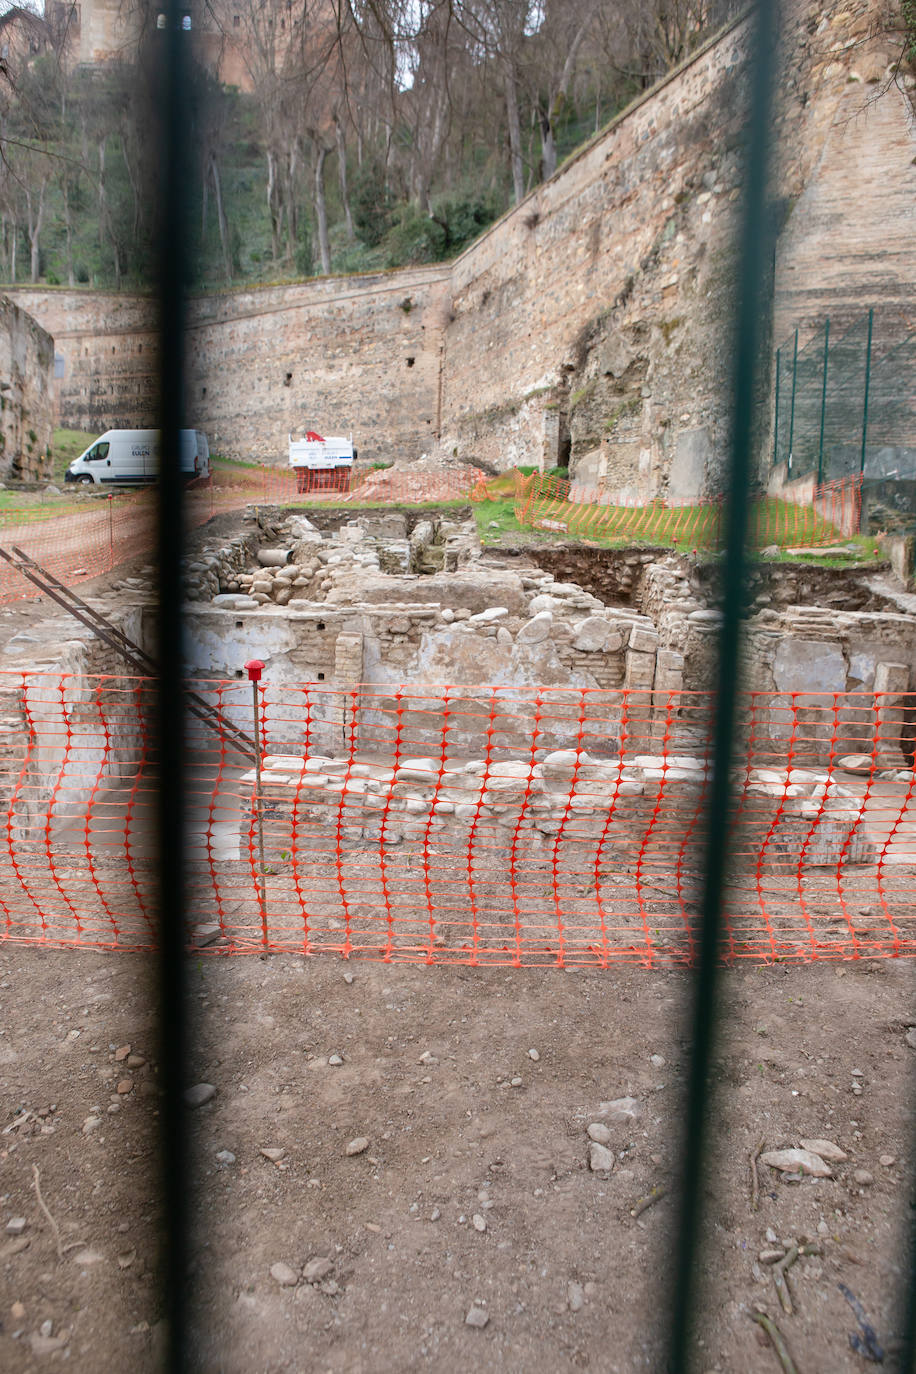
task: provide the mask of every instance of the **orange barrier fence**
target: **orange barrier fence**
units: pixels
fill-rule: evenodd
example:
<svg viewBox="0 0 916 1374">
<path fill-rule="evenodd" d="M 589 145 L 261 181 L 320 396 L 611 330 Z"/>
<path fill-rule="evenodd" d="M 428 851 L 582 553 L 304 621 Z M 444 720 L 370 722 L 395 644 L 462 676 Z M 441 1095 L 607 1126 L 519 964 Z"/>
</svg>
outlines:
<svg viewBox="0 0 916 1374">
<path fill-rule="evenodd" d="M 79 501 L 72 510 L 51 514 L 38 508 L 34 513 L 0 513 L 0 545 L 6 548 L 19 547 L 60 580 L 75 585 L 109 571 L 131 557 L 152 553 L 156 543 L 156 493 L 147 490 L 120 496 L 101 496 Z M 207 481 L 190 484 L 186 500 L 186 517 L 191 528 L 207 521 L 215 512 L 245 503 L 234 494 L 224 494 Z M 8 564 L 0 560 L 0 605 L 36 594 L 34 587 Z"/>
<path fill-rule="evenodd" d="M 522 525 L 588 538 L 639 540 L 703 549 L 718 547 L 722 532 L 723 506 L 721 502 L 642 503 L 599 492 L 596 488 L 550 476 L 517 476 L 514 514 Z M 827 546 L 858 532 L 861 507 L 861 476 L 856 476 L 821 485 L 787 489 L 778 495 L 754 499 L 749 512 L 748 543 L 754 548 L 772 546 L 806 548 Z M 485 499 L 486 486 L 479 484 L 474 493 L 474 500 Z"/>
<path fill-rule="evenodd" d="M 213 954 L 270 950 L 440 964 L 586 966 L 691 962 L 698 932 L 713 698 L 703 693 L 385 685 L 336 689 L 317 684 L 260 687 L 260 770 L 233 750 L 228 724 L 252 729 L 252 687 L 247 681 L 189 683 L 213 704 L 220 724 L 214 729 L 190 719 L 185 823 L 189 850 L 188 947 Z M 913 714 L 906 696 L 752 694 L 743 695 L 722 959 L 764 961 L 916 955 L 916 776 L 913 771 Z M 151 949 L 156 943 L 154 904 L 157 762 L 149 730 L 151 684 L 140 678 L 0 674 L 0 937 L 13 942 Z"/>
<path fill-rule="evenodd" d="M 478 477 L 476 472 L 463 468 L 426 472 L 419 468 L 411 469 L 397 468 L 337 469 L 329 486 L 321 489 L 300 490 L 301 483 L 296 472 L 288 468 L 264 466 L 263 471 L 262 500 L 268 504 L 293 505 L 299 503 L 312 504 L 317 500 L 326 500 L 332 504 L 394 504 L 417 505 L 429 502 L 468 500 Z"/>
<path fill-rule="evenodd" d="M 863 475 L 855 475 L 819 484 L 812 478 L 809 484 L 804 482 L 785 487 L 779 493 L 779 502 L 789 506 L 813 508 L 828 528 L 833 528 L 839 536 L 849 537 L 860 532 Z"/>
<path fill-rule="evenodd" d="M 105 573 L 132 556 L 152 553 L 155 546 L 156 493 L 148 490 L 120 495 L 73 496 L 71 509 L 36 508 L 27 512 L 0 513 L 0 546 L 18 546 L 59 579 L 74 585 Z M 437 473 L 409 472 L 399 468 L 355 471 L 347 490 L 337 487 L 321 492 L 298 492 L 296 473 L 288 468 L 264 467 L 260 469 L 240 468 L 237 473 L 219 469 L 210 478 L 190 484 L 185 502 L 188 525 L 195 528 L 217 513 L 238 509 L 250 503 L 294 505 L 326 498 L 331 504 L 420 504 L 434 501 L 467 500 L 477 475 L 461 469 Z M 9 565 L 0 562 L 0 604 L 35 595 L 34 587 Z"/>
</svg>

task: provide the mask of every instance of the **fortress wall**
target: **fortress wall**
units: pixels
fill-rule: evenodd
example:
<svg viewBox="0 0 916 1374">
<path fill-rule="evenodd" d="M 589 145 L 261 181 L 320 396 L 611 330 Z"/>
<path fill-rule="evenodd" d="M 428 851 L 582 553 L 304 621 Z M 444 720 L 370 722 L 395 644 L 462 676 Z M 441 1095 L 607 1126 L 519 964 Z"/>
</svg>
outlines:
<svg viewBox="0 0 916 1374">
<path fill-rule="evenodd" d="M 832 337 L 875 307 L 882 341 L 892 344 L 916 328 L 916 122 L 909 88 L 887 81 L 894 54 L 885 38 L 844 49 L 840 54 L 822 54 L 806 64 L 807 86 L 799 78 L 786 98 L 794 104 L 806 90 L 808 148 L 801 150 L 786 142 L 783 174 L 788 216 L 777 254 L 774 309 L 774 339 L 780 343 L 798 326 L 801 343 L 830 316 Z M 814 167 L 805 166 L 814 153 L 818 159 Z"/>
<path fill-rule="evenodd" d="M 452 320 L 447 331 L 443 429 L 461 452 L 469 448 L 500 464 L 519 406 L 530 412 L 532 396 L 544 410 L 545 462 L 563 457 L 563 434 L 578 407 L 599 391 L 606 410 L 595 433 L 572 434 L 574 459 L 608 439 L 625 451 L 620 477 L 657 490 L 663 465 L 674 456 L 678 434 L 704 427 L 714 437 L 721 421 L 720 374 L 709 362 L 721 351 L 729 304 L 727 287 L 737 181 L 736 149 L 741 132 L 745 22 L 734 26 L 617 118 L 611 126 L 457 260 L 452 277 Z M 614 434 L 603 426 L 616 409 L 627 422 Z M 550 410 L 561 416 L 560 434 L 551 436 Z"/>
<path fill-rule="evenodd" d="M 59 424 L 96 433 L 115 427 L 145 427 L 154 425 L 158 402 L 158 348 L 155 301 L 147 294 L 79 289 L 21 286 L 9 289 L 7 294 L 40 323 L 53 338 L 58 373 L 52 385 Z"/>
<path fill-rule="evenodd" d="M 190 311 L 188 397 L 197 425 L 207 430 L 214 451 L 271 462 L 285 461 L 289 432 L 352 433 L 361 457 L 369 460 L 414 459 L 434 446 L 437 438 L 442 328 L 448 265 L 367 276 L 313 280 L 300 285 L 237 291 L 194 298 Z"/>
</svg>

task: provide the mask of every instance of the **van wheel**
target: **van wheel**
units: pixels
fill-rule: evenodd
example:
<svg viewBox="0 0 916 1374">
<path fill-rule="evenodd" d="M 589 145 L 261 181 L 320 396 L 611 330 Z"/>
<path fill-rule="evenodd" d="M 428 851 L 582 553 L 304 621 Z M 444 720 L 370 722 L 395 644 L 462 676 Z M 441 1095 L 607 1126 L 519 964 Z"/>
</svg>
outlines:
<svg viewBox="0 0 916 1374">
<path fill-rule="evenodd" d="M 89 475 L 84 474 L 78 478 L 78 485 L 94 485 L 94 479 Z"/>
</svg>

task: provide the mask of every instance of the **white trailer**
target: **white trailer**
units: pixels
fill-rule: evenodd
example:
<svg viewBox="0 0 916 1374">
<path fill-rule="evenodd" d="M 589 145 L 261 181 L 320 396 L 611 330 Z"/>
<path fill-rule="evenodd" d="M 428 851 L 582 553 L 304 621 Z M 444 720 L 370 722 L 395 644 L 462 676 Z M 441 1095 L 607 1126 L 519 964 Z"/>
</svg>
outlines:
<svg viewBox="0 0 916 1374">
<path fill-rule="evenodd" d="M 289 435 L 289 465 L 296 473 L 298 492 L 324 491 L 349 491 L 351 473 L 356 454 L 351 437 L 324 437 L 313 431 L 308 431 L 302 440 Z"/>
</svg>

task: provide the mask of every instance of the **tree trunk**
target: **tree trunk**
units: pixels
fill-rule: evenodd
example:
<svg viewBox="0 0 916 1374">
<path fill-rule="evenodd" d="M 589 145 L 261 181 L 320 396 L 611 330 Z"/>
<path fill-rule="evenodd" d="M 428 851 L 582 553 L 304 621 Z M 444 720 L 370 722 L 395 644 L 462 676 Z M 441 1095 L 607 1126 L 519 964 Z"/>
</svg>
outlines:
<svg viewBox="0 0 916 1374">
<path fill-rule="evenodd" d="M 140 245 L 141 205 L 140 190 L 128 152 L 127 140 L 123 132 L 120 139 L 123 158 L 132 194 L 133 211 L 132 224 L 132 237 L 135 247 Z"/>
<path fill-rule="evenodd" d="M 101 139 L 98 144 L 99 170 L 98 190 L 99 198 L 99 235 L 100 247 L 104 247 L 106 234 L 112 250 L 116 289 L 121 288 L 121 266 L 119 245 L 109 211 L 104 177 L 105 169 L 105 149 L 106 139 Z"/>
<path fill-rule="evenodd" d="M 65 255 L 68 286 L 72 288 L 75 284 L 75 277 L 72 246 L 72 220 L 70 200 L 71 186 L 66 174 L 62 181 L 62 190 L 64 210 L 65 230 Z"/>
<path fill-rule="evenodd" d="M 282 216 L 282 209 L 278 203 L 278 193 L 275 155 L 272 149 L 268 148 L 267 153 L 268 172 L 267 191 L 268 205 L 271 223 L 272 243 L 272 257 L 274 261 L 278 261 L 280 254 L 280 227 Z"/>
<path fill-rule="evenodd" d="M 216 154 L 210 153 L 210 172 L 213 183 L 221 247 L 223 256 L 224 268 L 227 281 L 232 282 L 232 260 L 229 236 L 229 229 L 222 198 L 221 187 L 221 182 Z"/>
<path fill-rule="evenodd" d="M 38 282 L 40 275 L 40 238 L 44 219 L 47 179 L 41 181 L 38 191 L 37 205 L 34 204 L 31 188 L 27 188 L 26 193 L 27 219 L 27 230 L 30 247 L 30 280 L 34 285 Z"/>
<path fill-rule="evenodd" d="M 12 283 L 16 284 L 17 276 L 17 251 L 18 227 L 14 218 L 12 223 L 11 232 L 11 254 L 10 252 L 11 264 L 10 273 Z"/>
<path fill-rule="evenodd" d="M 287 224 L 287 242 L 286 257 L 288 262 L 294 261 L 298 234 L 298 221 L 297 204 L 295 190 L 298 159 L 298 143 L 294 142 L 287 154 L 285 166 L 285 193 Z"/>
<path fill-rule="evenodd" d="M 517 76 L 514 63 L 506 59 L 504 66 L 504 89 L 510 150 L 510 162 L 515 203 L 519 203 L 525 194 L 521 128 L 518 103 Z"/>
<path fill-rule="evenodd" d="M 589 8 L 569 47 L 555 91 L 549 99 L 547 109 L 538 111 L 538 120 L 541 133 L 542 145 L 541 167 L 543 180 L 547 180 L 556 171 L 557 161 L 557 151 L 555 137 L 555 123 L 566 99 L 570 82 L 574 71 L 576 58 L 591 20 L 593 9 Z"/>
<path fill-rule="evenodd" d="M 355 233 L 348 193 L 346 150 L 346 144 L 343 128 L 339 119 L 335 118 L 335 131 L 338 160 L 338 175 L 342 205 L 344 211 L 347 239 L 350 244 L 355 241 Z"/>
<path fill-rule="evenodd" d="M 538 117 L 542 144 L 541 169 L 541 179 L 545 181 L 549 179 L 557 169 L 557 151 L 554 133 L 549 113 L 540 112 Z"/>
<path fill-rule="evenodd" d="M 98 233 L 100 250 L 104 248 L 105 240 L 106 196 L 104 180 L 105 170 L 105 139 L 101 139 L 98 144 L 98 164 L 99 168 L 98 181 L 99 218 Z"/>
<path fill-rule="evenodd" d="M 314 193 L 316 220 L 318 229 L 319 251 L 322 274 L 329 275 L 331 267 L 324 182 L 324 166 L 328 150 L 319 145 L 315 167 L 315 184 Z"/>
</svg>

